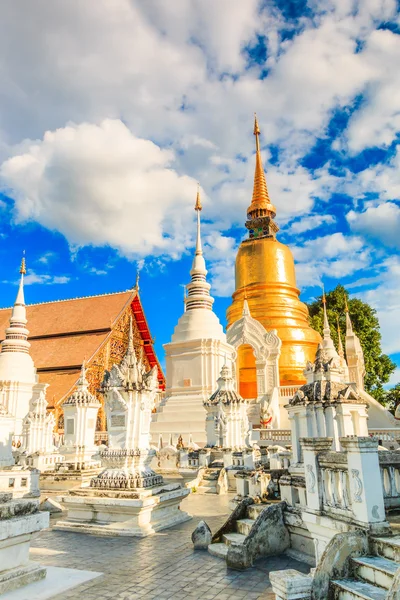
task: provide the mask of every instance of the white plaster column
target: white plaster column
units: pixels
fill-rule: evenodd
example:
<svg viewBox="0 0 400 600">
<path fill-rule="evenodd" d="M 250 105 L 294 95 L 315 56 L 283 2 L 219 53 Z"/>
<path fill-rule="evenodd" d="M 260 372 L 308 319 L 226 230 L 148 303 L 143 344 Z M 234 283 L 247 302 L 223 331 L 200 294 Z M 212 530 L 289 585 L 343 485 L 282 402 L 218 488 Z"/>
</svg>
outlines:
<svg viewBox="0 0 400 600">
<path fill-rule="evenodd" d="M 300 442 L 303 450 L 303 459 L 305 471 L 307 502 L 307 511 L 320 513 L 322 509 L 323 496 L 321 474 L 318 462 L 318 455 L 322 452 L 328 452 L 332 447 L 332 438 L 302 438 Z"/>
<path fill-rule="evenodd" d="M 383 493 L 381 482 L 378 452 L 378 441 L 369 437 L 360 437 L 353 436 L 345 438 L 341 438 L 340 442 L 347 455 L 348 470 L 353 519 L 361 525 L 377 532 L 385 530 L 389 527 L 385 517 L 385 513 Z"/>
</svg>

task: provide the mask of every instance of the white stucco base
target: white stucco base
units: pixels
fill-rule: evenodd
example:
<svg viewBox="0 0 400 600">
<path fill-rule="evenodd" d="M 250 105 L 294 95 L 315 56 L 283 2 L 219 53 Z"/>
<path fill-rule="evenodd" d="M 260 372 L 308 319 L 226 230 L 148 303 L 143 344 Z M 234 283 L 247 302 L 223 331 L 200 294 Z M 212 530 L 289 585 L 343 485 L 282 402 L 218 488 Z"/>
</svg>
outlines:
<svg viewBox="0 0 400 600">
<path fill-rule="evenodd" d="M 48 526 L 49 520 L 49 512 L 38 512 L 38 500 L 30 500 L 12 499 L 10 494 L 2 493 L 0 497 L 0 595 L 27 584 L 45 577 L 47 571 L 38 565 L 29 561 L 29 551 L 31 539 L 33 534 Z"/>
<path fill-rule="evenodd" d="M 42 493 L 51 492 L 64 492 L 81 488 L 82 487 L 88 487 L 90 484 L 90 480 L 101 472 L 102 467 L 94 468 L 80 470 L 61 470 L 43 473 L 40 474 L 40 488 Z"/>
<path fill-rule="evenodd" d="M 53 529 L 86 533 L 105 536 L 127 536 L 144 537 L 186 521 L 192 518 L 188 513 L 180 510 L 180 503 L 190 492 L 176 484 L 170 484 L 148 490 L 124 491 L 95 490 L 91 488 L 84 490 L 73 491 L 70 495 L 57 498 L 63 503 L 68 513 L 67 519 L 57 522 Z"/>
</svg>

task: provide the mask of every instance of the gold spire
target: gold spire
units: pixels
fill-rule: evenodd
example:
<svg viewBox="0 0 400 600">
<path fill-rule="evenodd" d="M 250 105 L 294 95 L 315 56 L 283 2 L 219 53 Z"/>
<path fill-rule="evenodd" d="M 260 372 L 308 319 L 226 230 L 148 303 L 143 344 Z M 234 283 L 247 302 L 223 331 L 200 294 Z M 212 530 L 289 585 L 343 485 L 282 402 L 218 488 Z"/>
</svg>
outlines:
<svg viewBox="0 0 400 600">
<path fill-rule="evenodd" d="M 198 184 L 197 194 L 196 199 L 195 207 L 195 211 L 200 211 L 202 210 L 202 206 L 200 196 L 200 185 Z"/>
<path fill-rule="evenodd" d="M 255 114 L 254 128 L 253 132 L 256 138 L 256 160 L 254 181 L 252 201 L 247 211 L 248 217 L 250 219 L 270 215 L 273 219 L 276 214 L 276 208 L 271 204 L 268 192 L 262 160 L 259 140 L 260 132 L 257 116 Z"/>
<path fill-rule="evenodd" d="M 23 253 L 23 257 L 22 257 L 20 269 L 19 273 L 22 275 L 25 275 L 26 273 L 26 269 L 25 254 L 25 250 Z"/>
</svg>

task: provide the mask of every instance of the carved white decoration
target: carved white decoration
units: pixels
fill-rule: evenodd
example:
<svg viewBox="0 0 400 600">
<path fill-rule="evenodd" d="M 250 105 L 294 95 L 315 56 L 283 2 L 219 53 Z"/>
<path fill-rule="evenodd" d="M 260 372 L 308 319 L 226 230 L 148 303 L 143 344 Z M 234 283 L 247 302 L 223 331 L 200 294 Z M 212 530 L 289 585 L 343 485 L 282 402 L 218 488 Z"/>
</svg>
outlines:
<svg viewBox="0 0 400 600">
<path fill-rule="evenodd" d="M 315 493 L 316 478 L 313 470 L 313 466 L 309 464 L 306 466 L 307 476 L 306 474 L 307 480 L 307 491 L 310 493 Z"/>
<path fill-rule="evenodd" d="M 280 427 L 280 410 L 278 402 L 272 403 L 273 392 L 279 385 L 279 360 L 282 342 L 278 336 L 276 330 L 267 331 L 262 324 L 251 316 L 247 300 L 244 303 L 242 317 L 233 323 L 227 331 L 227 342 L 237 350 L 241 346 L 246 344 L 251 346 L 256 360 L 257 386 L 257 402 L 260 403 L 262 413 L 269 412 L 273 418 L 272 426 L 276 428 Z"/>
<path fill-rule="evenodd" d="M 232 324 L 227 331 L 227 342 L 236 348 L 244 344 L 250 345 L 253 349 L 256 360 L 264 361 L 270 358 L 279 357 L 281 348 L 281 341 L 277 334 L 276 330 L 267 331 L 259 321 L 251 317 L 247 302 L 245 299 L 242 317 Z"/>
<path fill-rule="evenodd" d="M 361 497 L 363 490 L 363 485 L 361 480 L 359 476 L 359 470 L 355 469 L 352 469 L 351 472 L 355 484 L 354 497 L 354 501 L 357 502 L 362 502 L 362 497 Z"/>
</svg>

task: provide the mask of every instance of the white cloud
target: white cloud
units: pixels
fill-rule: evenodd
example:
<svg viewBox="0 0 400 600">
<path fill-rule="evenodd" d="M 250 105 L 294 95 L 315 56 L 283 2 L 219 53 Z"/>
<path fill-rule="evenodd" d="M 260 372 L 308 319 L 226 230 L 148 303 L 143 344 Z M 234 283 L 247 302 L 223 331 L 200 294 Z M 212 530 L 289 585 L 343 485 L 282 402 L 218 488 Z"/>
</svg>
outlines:
<svg viewBox="0 0 400 600">
<path fill-rule="evenodd" d="M 392 202 L 388 202 L 375 206 L 371 206 L 364 212 L 359 212 L 351 211 L 347 214 L 347 218 L 353 231 L 357 232 L 372 238 L 378 239 L 387 246 L 391 247 L 400 248 L 400 206 Z"/>
<path fill-rule="evenodd" d="M 47 264 L 57 258 L 57 254 L 56 253 L 52 251 L 49 251 L 45 253 L 40 257 L 39 256 L 38 262 L 42 263 L 43 264 Z"/>
<path fill-rule="evenodd" d="M 332 225 L 336 222 L 336 218 L 331 215 L 318 214 L 316 215 L 311 215 L 300 219 L 291 223 L 287 233 L 294 234 L 301 234 L 316 229 L 322 225 Z"/>
<path fill-rule="evenodd" d="M 88 124 L 72 125 L 45 134 L 44 139 L 30 145 L 25 154 L 12 157 L 3 163 L 0 173 L 4 184 L 9 187 L 15 200 L 15 212 L 18 221 L 35 220 L 47 228 L 59 231 L 74 245 L 109 245 L 127 254 L 133 253 L 144 256 L 165 253 L 178 258 L 189 241 L 196 187 L 196 182 L 187 176 L 180 176 L 171 168 L 174 158 L 173 151 L 160 149 L 155 143 L 135 137 L 120 120 L 105 120 L 99 126 Z"/>
<path fill-rule="evenodd" d="M 39 274 L 31 270 L 29 270 L 28 274 L 24 278 L 24 285 L 43 284 L 47 285 L 62 284 L 67 284 L 70 280 L 70 278 L 66 276 L 54 276 L 46 274 Z"/>
<path fill-rule="evenodd" d="M 297 278 L 299 286 L 304 288 L 322 284 L 324 276 L 334 279 L 342 279 L 366 267 L 369 263 L 369 252 L 365 247 L 362 239 L 354 236 L 345 236 L 339 232 L 329 235 L 307 241 L 301 246 L 294 246 L 292 249 L 297 264 L 296 269 Z"/>
<path fill-rule="evenodd" d="M 383 265 L 382 279 L 382 283 L 376 288 L 357 295 L 370 304 L 376 309 L 380 324 L 382 336 L 382 345 L 384 352 L 391 354 L 400 352 L 400 338 L 399 334 L 400 328 L 400 258 L 397 256 L 392 256 L 384 261 Z"/>
</svg>

